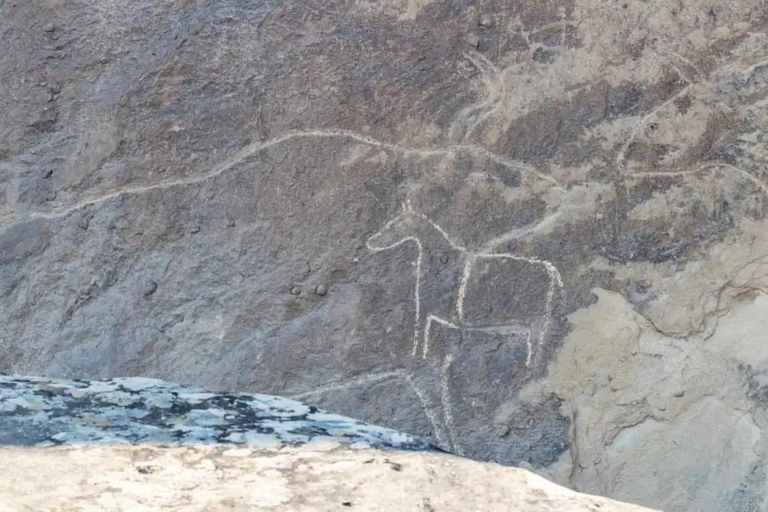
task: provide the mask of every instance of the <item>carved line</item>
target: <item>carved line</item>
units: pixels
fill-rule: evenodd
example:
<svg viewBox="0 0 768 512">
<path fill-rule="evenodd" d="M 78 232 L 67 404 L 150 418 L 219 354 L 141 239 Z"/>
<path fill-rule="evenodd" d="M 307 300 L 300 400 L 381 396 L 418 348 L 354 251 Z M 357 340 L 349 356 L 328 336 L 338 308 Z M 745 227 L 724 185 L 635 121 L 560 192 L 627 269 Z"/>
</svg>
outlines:
<svg viewBox="0 0 768 512">
<path fill-rule="evenodd" d="M 463 450 L 457 441 L 459 437 L 455 427 L 455 422 L 453 417 L 450 396 L 450 390 L 448 386 L 448 373 L 453 362 L 454 358 L 452 354 L 448 354 L 441 368 L 440 376 L 441 384 L 441 402 L 443 409 L 445 419 L 445 423 L 450 437 L 454 452 L 459 455 L 464 455 Z"/>
<path fill-rule="evenodd" d="M 490 94 L 489 93 L 490 87 L 487 80 L 486 71 L 471 58 L 467 56 L 467 57 L 480 72 L 486 87 L 486 96 L 485 100 L 477 104 L 467 106 L 456 114 L 456 118 L 451 125 L 448 132 L 448 136 L 449 140 L 455 140 L 455 136 L 456 132 L 460 126 L 471 114 L 488 106 L 491 102 Z"/>
<path fill-rule="evenodd" d="M 466 289 L 468 282 L 469 275 L 474 264 L 474 257 L 469 255 L 468 254 L 464 267 L 458 292 L 457 303 L 457 312 L 460 322 L 464 322 L 464 312 L 463 307 L 466 294 Z"/>
<path fill-rule="evenodd" d="M 383 382 L 390 379 L 397 378 L 401 378 L 407 382 L 419 400 L 421 404 L 422 409 L 431 425 L 438 443 L 449 449 L 457 447 L 451 438 L 447 439 L 439 426 L 436 416 L 425 396 L 413 381 L 412 377 L 403 370 L 399 369 L 393 371 L 378 373 L 347 381 L 328 385 L 309 391 L 288 396 L 289 398 L 297 400 L 302 400 L 315 395 L 370 383 Z"/>
<path fill-rule="evenodd" d="M 666 60 L 677 72 L 680 77 L 687 82 L 686 86 L 677 93 L 662 103 L 643 118 L 635 126 L 617 156 L 616 165 L 622 170 L 626 170 L 626 151 L 636 138 L 639 130 L 649 119 L 671 103 L 685 94 L 694 82 L 685 75 L 668 57 Z M 628 177 L 634 178 L 676 176 L 683 176 L 714 168 L 725 168 L 743 175 L 757 186 L 768 196 L 768 186 L 749 172 L 729 164 L 721 163 L 711 163 L 703 165 L 696 169 L 687 171 L 659 172 L 642 173 L 634 172 Z M 768 66 L 768 60 L 758 62 L 739 72 L 742 77 L 750 75 L 763 68 Z M 675 52 L 670 50 L 663 50 L 664 53 L 672 54 L 690 66 L 700 76 L 702 72 L 689 60 Z M 650 47 L 649 50 L 655 57 L 659 58 L 658 54 Z"/>
<path fill-rule="evenodd" d="M 464 57 L 471 62 L 480 73 L 486 90 L 485 99 L 481 102 L 464 108 L 457 115 L 448 132 L 449 140 L 455 140 L 457 130 L 463 125 L 470 121 L 470 118 L 487 107 L 494 106 L 490 110 L 477 117 L 465 131 L 462 140 L 467 141 L 475 130 L 502 106 L 504 94 L 504 83 L 499 74 L 499 69 L 485 56 L 477 52 L 465 52 Z"/>
<path fill-rule="evenodd" d="M 453 446 L 450 440 L 446 440 L 443 435 L 441 428 L 440 428 L 434 413 L 424 395 L 418 388 L 413 381 L 411 375 L 406 375 L 404 379 L 408 382 L 420 401 L 425 414 L 430 422 L 436 438 L 441 445 L 449 448 Z"/>
<path fill-rule="evenodd" d="M 532 361 L 532 355 L 533 351 L 532 347 L 531 338 L 532 334 L 530 330 L 528 330 L 528 335 L 526 341 L 527 352 L 526 363 L 526 367 L 530 367 L 530 365 Z"/>
<path fill-rule="evenodd" d="M 626 152 L 635 140 L 641 127 L 661 110 L 688 92 L 691 84 L 689 82 L 685 87 L 671 97 L 664 101 L 645 116 L 637 123 L 630 134 L 630 135 L 623 145 L 616 159 L 616 164 L 619 169 L 626 170 Z"/>
<path fill-rule="evenodd" d="M 330 384 L 305 392 L 289 396 L 290 398 L 300 400 L 312 396 L 330 391 L 334 391 L 372 382 L 381 382 L 398 377 L 402 378 L 405 375 L 403 370 L 396 370 L 394 371 L 379 373 L 363 376 L 363 377 L 343 382 Z"/>
<path fill-rule="evenodd" d="M 649 46 L 646 46 L 647 50 L 659 61 L 663 60 L 677 72 L 679 76 L 685 80 L 687 84 L 693 83 L 693 80 L 676 65 L 671 58 L 667 57 L 663 59 L 662 56 Z M 671 55 L 675 57 L 680 61 L 684 62 L 688 66 L 696 73 L 696 77 L 701 76 L 701 72 L 692 62 L 681 55 L 671 50 L 662 49 L 661 52 L 666 55 Z"/>
<path fill-rule="evenodd" d="M 427 318 L 426 324 L 424 332 L 424 342 L 422 348 L 422 358 L 425 359 L 428 354 L 429 348 L 429 342 L 432 322 L 436 322 L 447 327 L 459 330 L 461 329 L 461 327 L 449 321 L 439 317 L 435 315 L 429 315 Z"/>
<path fill-rule="evenodd" d="M 506 253 L 472 252 L 456 241 L 452 239 L 444 229 L 425 215 L 414 211 L 409 201 L 403 205 L 403 213 L 390 220 L 376 233 L 366 240 L 366 246 L 373 252 L 379 252 L 394 248 L 408 241 L 416 241 L 418 248 L 418 254 L 416 268 L 416 283 L 414 287 L 414 299 L 416 311 L 415 316 L 414 337 L 412 356 L 416 356 L 421 325 L 421 300 L 420 296 L 421 280 L 421 270 L 424 250 L 423 245 L 416 235 L 411 235 L 387 246 L 375 247 L 371 245 L 371 241 L 399 221 L 402 216 L 413 215 L 424 220 L 443 236 L 450 246 L 464 255 L 466 259 L 457 297 L 456 310 L 459 319 L 463 322 L 464 312 L 464 304 L 469 277 L 474 265 L 478 259 L 510 259 L 516 261 L 523 261 L 531 264 L 544 266 L 549 278 L 549 284 L 546 299 L 545 309 L 547 317 L 538 335 L 537 350 L 543 346 L 551 324 L 551 318 L 556 287 L 561 293 L 564 287 L 561 275 L 556 267 L 551 262 L 537 258 L 530 258 Z M 422 352 L 422 358 L 425 359 L 428 354 L 430 346 L 430 334 L 433 321 L 454 329 L 467 329 L 484 332 L 484 328 L 474 328 L 470 326 L 459 326 L 449 321 L 431 314 L 425 319 Z M 532 352 L 530 348 L 525 367 L 529 367 L 532 360 Z M 492 332 L 499 332 L 497 327 L 493 327 Z"/>
<path fill-rule="evenodd" d="M 636 179 L 664 177 L 684 176 L 694 174 L 711 169 L 719 170 L 723 168 L 731 170 L 742 175 L 762 190 L 762 192 L 768 197 L 768 186 L 752 174 L 744 170 L 729 164 L 719 163 L 708 163 L 695 169 L 686 171 L 658 172 L 639 172 L 633 173 L 628 177 Z"/>
<path fill-rule="evenodd" d="M 429 315 L 426 320 L 426 325 L 424 335 L 425 342 L 423 347 L 422 358 L 426 358 L 430 346 L 429 339 L 430 341 L 431 325 L 433 321 L 449 328 L 464 331 L 479 332 L 489 334 L 508 334 L 512 332 L 518 332 L 522 329 L 527 332 L 528 338 L 526 343 L 528 351 L 526 362 L 526 366 L 529 366 L 532 358 L 532 346 L 530 342 L 531 334 L 531 330 L 514 324 L 506 325 L 484 326 L 477 327 L 458 325 L 435 315 Z"/>
<path fill-rule="evenodd" d="M 415 316 L 416 327 L 414 331 L 413 340 L 412 356 L 415 357 L 417 351 L 418 341 L 418 330 L 420 323 L 420 280 L 423 255 L 423 247 L 419 239 L 413 236 L 409 236 L 393 244 L 377 248 L 370 245 L 371 236 L 366 242 L 366 247 L 374 253 L 392 249 L 409 241 L 412 241 L 416 243 L 418 250 L 415 273 L 416 273 L 416 283 L 414 288 Z M 382 231 L 397 220 L 397 217 L 386 224 Z"/>
<path fill-rule="evenodd" d="M 84 207 L 101 203 L 121 196 L 142 194 L 147 192 L 200 183 L 223 174 L 239 163 L 260 151 L 276 146 L 294 139 L 309 138 L 345 138 L 385 150 L 400 152 L 406 155 L 414 155 L 422 157 L 446 156 L 456 153 L 477 153 L 506 168 L 528 173 L 559 186 L 560 184 L 555 178 L 541 173 L 530 165 L 514 161 L 492 152 L 486 148 L 475 144 L 453 144 L 433 149 L 412 148 L 382 141 L 350 131 L 342 130 L 314 130 L 312 131 L 294 131 L 264 142 L 252 143 L 243 148 L 209 172 L 202 175 L 166 181 L 149 185 L 124 187 L 105 194 L 84 199 L 71 206 L 49 211 L 37 211 L 26 214 L 32 219 L 53 219 L 63 217 Z M 18 217 L 1 227 L 6 228 L 18 222 Z"/>
<path fill-rule="evenodd" d="M 741 71 L 742 76 L 755 74 L 753 73 L 765 67 L 768 67 L 768 60 L 764 60 L 757 63 Z"/>
</svg>

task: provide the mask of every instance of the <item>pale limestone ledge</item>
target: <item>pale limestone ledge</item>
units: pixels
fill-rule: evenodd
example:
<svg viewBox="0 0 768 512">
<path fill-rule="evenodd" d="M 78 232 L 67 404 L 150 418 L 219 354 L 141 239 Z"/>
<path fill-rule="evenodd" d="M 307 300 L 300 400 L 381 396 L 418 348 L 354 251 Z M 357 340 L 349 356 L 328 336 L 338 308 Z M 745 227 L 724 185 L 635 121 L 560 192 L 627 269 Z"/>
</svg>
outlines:
<svg viewBox="0 0 768 512">
<path fill-rule="evenodd" d="M 131 510 L 227 511 L 252 510 L 304 512 L 341 511 L 400 511 L 466 512 L 482 511 L 549 512 L 641 512 L 649 509 L 570 491 L 522 469 L 477 462 L 441 453 L 389 451 L 340 447 L 338 443 L 320 443 L 306 446 L 256 450 L 246 447 L 227 447 L 219 445 L 198 445 L 163 447 L 155 445 L 90 445 L 54 447 L 0 448 L 0 512 L 22 510 L 93 511 Z"/>
</svg>

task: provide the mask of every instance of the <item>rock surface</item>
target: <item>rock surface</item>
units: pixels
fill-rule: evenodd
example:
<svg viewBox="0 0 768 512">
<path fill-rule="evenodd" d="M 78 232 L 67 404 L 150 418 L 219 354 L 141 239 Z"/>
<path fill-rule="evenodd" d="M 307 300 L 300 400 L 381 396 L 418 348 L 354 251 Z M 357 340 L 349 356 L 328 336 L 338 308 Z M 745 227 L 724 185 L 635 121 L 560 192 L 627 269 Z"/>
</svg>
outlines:
<svg viewBox="0 0 768 512">
<path fill-rule="evenodd" d="M 562 511 L 585 512 L 640 512 L 648 509 L 569 491 L 525 470 L 475 462 L 439 453 L 410 436 L 321 411 L 301 403 L 274 396 L 213 393 L 145 378 L 114 379 L 107 381 L 76 381 L 0 376 L 0 499 L 0 512 L 22 510 L 131 510 L 149 510 L 398 511 L 459 511 L 470 510 L 532 512 Z"/>
<path fill-rule="evenodd" d="M 767 223 L 768 13 L 764 0 L 678 0 L 672 1 L 508 0 L 279 0 L 0 0 L 0 371 L 77 378 L 146 375 L 205 387 L 296 396 L 316 406 L 430 438 L 442 447 L 474 458 L 530 467 L 574 488 L 669 510 L 766 511 L 768 424 L 768 227 Z"/>
<path fill-rule="evenodd" d="M 338 415 L 325 413 L 312 406 L 276 396 L 221 393 L 214 393 L 146 378 L 120 378 L 103 381 L 81 381 L 0 375 L 0 445 L 53 446 L 91 444 L 136 444 L 141 443 L 242 445 L 252 447 L 278 448 L 327 441 L 368 447 L 428 450 L 433 449 L 430 445 L 411 436 Z"/>
<path fill-rule="evenodd" d="M 192 445 L 179 447 L 139 446 L 89 446 L 42 448 L 0 448 L 0 512 L 21 510 L 92 511 L 123 510 L 248 511 L 253 510 L 296 512 L 346 511 L 458 512 L 477 510 L 492 512 L 650 512 L 650 509 L 571 491 L 523 469 L 478 462 L 444 454 L 417 452 L 389 452 L 380 450 L 347 448 L 329 445 L 275 450 L 229 449 L 214 445 Z"/>
</svg>

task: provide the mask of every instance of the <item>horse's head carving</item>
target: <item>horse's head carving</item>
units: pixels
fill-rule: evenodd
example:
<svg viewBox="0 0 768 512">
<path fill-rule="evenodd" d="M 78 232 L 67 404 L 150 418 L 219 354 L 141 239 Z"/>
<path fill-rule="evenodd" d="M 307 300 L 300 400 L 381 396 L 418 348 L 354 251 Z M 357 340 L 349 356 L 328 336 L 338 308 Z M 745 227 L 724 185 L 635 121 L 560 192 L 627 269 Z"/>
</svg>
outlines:
<svg viewBox="0 0 768 512">
<path fill-rule="evenodd" d="M 367 239 L 366 244 L 369 249 L 373 251 L 378 251 L 388 249 L 400 244 L 407 239 L 412 239 L 417 231 L 419 222 L 423 219 L 413 209 L 409 201 L 402 204 L 401 211 L 398 215 L 385 224 L 383 228 Z"/>
</svg>

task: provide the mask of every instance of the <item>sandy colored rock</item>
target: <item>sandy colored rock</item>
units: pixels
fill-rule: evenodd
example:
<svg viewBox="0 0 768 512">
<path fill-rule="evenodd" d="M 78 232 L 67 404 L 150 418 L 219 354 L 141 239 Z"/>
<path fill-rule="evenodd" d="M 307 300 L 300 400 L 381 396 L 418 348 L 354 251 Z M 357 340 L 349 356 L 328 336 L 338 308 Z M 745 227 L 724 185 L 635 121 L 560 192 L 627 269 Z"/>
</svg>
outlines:
<svg viewBox="0 0 768 512">
<path fill-rule="evenodd" d="M 164 447 L 143 445 L 139 446 L 86 446 L 51 448 L 0 448 L 0 511 L 7 512 L 30 509 L 42 511 L 170 510 L 203 511 L 234 510 L 256 510 L 288 512 L 352 511 L 517 512 L 642 512 L 650 509 L 569 491 L 525 470 L 471 461 L 449 455 L 315 447 L 283 449 L 279 451 L 236 450 L 213 446 Z"/>
</svg>

